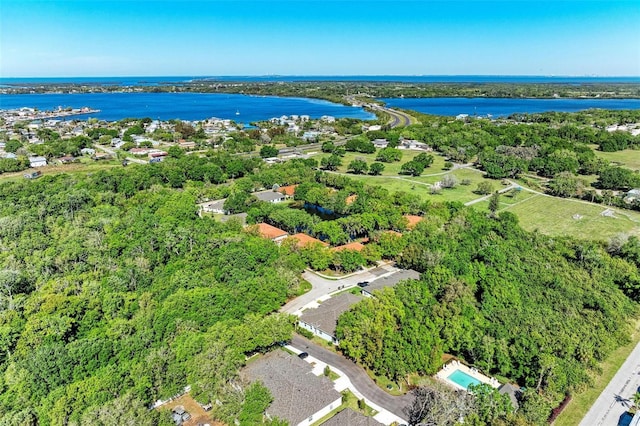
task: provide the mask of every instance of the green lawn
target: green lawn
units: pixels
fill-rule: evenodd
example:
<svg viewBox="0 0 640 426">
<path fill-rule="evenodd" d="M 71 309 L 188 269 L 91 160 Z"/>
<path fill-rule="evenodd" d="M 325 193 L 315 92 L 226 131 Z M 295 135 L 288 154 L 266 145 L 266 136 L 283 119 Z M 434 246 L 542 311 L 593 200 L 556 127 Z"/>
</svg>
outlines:
<svg viewBox="0 0 640 426">
<path fill-rule="evenodd" d="M 640 170 L 640 150 L 632 150 L 628 149 L 623 151 L 611 152 L 603 152 L 595 150 L 594 151 L 597 157 L 602 158 L 614 164 L 629 168 L 633 170 Z"/>
<path fill-rule="evenodd" d="M 640 213 L 615 208 L 615 217 L 608 217 L 601 214 L 608 207 L 600 205 L 582 203 L 576 200 L 555 198 L 539 195 L 526 195 L 522 193 L 516 197 L 516 202 L 512 202 L 505 196 L 501 196 L 501 211 L 509 211 L 517 215 L 523 228 L 530 231 L 537 230 L 542 233 L 550 235 L 568 235 L 579 238 L 607 240 L 616 234 L 625 233 L 636 235 L 640 235 Z M 486 210 L 488 206 L 487 201 L 474 205 L 475 209 Z"/>
<path fill-rule="evenodd" d="M 555 426 L 577 426 L 593 404 L 635 347 L 640 341 L 640 322 L 634 322 L 634 331 L 632 335 L 630 343 L 619 348 L 610 355 L 600 366 L 603 370 L 598 374 L 593 376 L 593 383 L 590 388 L 574 396 L 572 400 L 553 424 Z"/>
<path fill-rule="evenodd" d="M 425 175 L 417 177 L 407 176 L 395 176 L 397 177 L 380 176 L 348 175 L 354 179 L 359 180 L 371 185 L 378 185 L 387 189 L 392 192 L 400 191 L 409 192 L 418 195 L 423 198 L 435 201 L 456 201 L 464 203 L 482 197 L 474 192 L 479 182 L 486 180 L 481 173 L 467 169 L 461 169 L 445 172 L 433 170 L 433 166 L 425 171 Z M 437 182 L 442 180 L 445 175 L 450 175 L 455 177 L 458 183 L 455 188 L 447 189 L 442 189 L 438 194 L 431 194 L 431 186 Z M 493 184 L 495 191 L 503 188 L 499 181 L 489 180 Z M 464 180 L 470 181 L 468 185 L 461 185 Z M 430 173 L 438 173 L 429 177 Z"/>
<path fill-rule="evenodd" d="M 120 160 L 105 160 L 97 161 L 87 158 L 82 158 L 80 162 L 61 165 L 52 165 L 44 167 L 38 169 L 43 175 L 53 175 L 63 173 L 71 174 L 80 173 L 88 173 L 118 167 L 123 167 Z M 0 174 L 0 181 L 8 181 L 23 180 L 25 174 L 36 169 L 27 169 L 23 171 L 11 173 Z"/>
<path fill-rule="evenodd" d="M 402 154 L 402 158 L 401 161 L 389 163 L 382 163 L 386 166 L 381 176 L 399 176 L 401 165 L 411 160 L 416 156 L 425 151 L 409 150 L 401 150 Z M 369 165 L 374 162 L 376 162 L 375 158 L 378 153 L 367 154 L 348 152 L 342 158 L 343 164 L 338 170 L 339 172 L 346 173 L 349 163 L 355 159 L 364 159 Z M 445 158 L 435 153 L 431 153 L 434 157 L 434 161 L 432 165 L 426 169 L 423 173 L 424 174 L 442 173 L 445 161 Z M 313 157 L 320 162 L 322 158 L 330 156 L 326 153 L 319 153 Z"/>
</svg>

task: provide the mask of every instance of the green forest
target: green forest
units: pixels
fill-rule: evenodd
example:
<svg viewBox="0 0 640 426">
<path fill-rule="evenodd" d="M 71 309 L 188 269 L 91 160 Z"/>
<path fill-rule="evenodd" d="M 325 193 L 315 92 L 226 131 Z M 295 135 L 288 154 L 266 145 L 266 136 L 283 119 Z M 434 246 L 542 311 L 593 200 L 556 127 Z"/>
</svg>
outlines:
<svg viewBox="0 0 640 426">
<path fill-rule="evenodd" d="M 294 330 L 294 318 L 276 313 L 283 304 L 306 289 L 299 273 L 306 268 L 349 272 L 384 258 L 421 272 L 421 280 L 409 281 L 365 300 L 340 318 L 337 331 L 342 352 L 377 374 L 396 381 L 437 372 L 446 354 L 455 356 L 501 379 L 529 388 L 521 413 L 547 413 L 565 397 L 587 388 L 601 361 L 629 339 L 631 320 L 637 316 L 640 299 L 640 241 L 635 237 L 586 242 L 523 231 L 514 214 L 483 211 L 450 202 L 435 203 L 408 192 L 394 192 L 344 176 L 322 172 L 313 158 L 269 166 L 260 159 L 209 151 L 202 157 L 172 154 L 163 163 L 113 168 L 90 173 L 63 174 L 0 183 L 0 425 L 50 425 L 171 424 L 169 418 L 148 407 L 191 386 L 191 395 L 203 404 L 219 401 L 211 415 L 227 423 L 251 424 L 261 417 L 269 398 L 264 389 L 239 382 L 238 373 L 247 357 L 289 340 Z M 589 112 L 572 115 L 554 114 L 518 117 L 522 124 L 497 125 L 486 120 L 461 121 L 420 115 L 423 124 L 364 135 L 345 147 L 354 152 L 371 152 L 368 140 L 383 136 L 396 143 L 401 137 L 425 141 L 456 162 L 476 161 L 491 178 L 516 177 L 529 173 L 551 179 L 550 189 L 560 176 L 597 175 L 595 187 L 620 191 L 636 185 L 638 173 L 597 160 L 592 145 L 609 152 L 638 147 L 638 138 L 601 129 L 604 124 L 639 121 L 637 112 Z M 199 213 L 198 203 L 224 198 L 231 213 L 246 212 L 248 224 L 266 222 L 292 233 L 302 232 L 335 246 L 358 240 L 368 241 L 363 251 L 332 252 L 318 245 L 301 248 L 286 241 L 280 246 L 244 229 L 237 219 L 222 223 Z M 280 185 L 298 185 L 291 204 L 262 203 L 251 193 Z M 423 216 L 416 228 L 408 231 L 407 214 Z M 424 168 L 434 160 L 429 154 L 412 160 Z M 399 151 L 391 147 L 382 153 L 393 157 Z M 334 145 L 325 149 L 340 159 Z M 533 425 L 543 416 L 526 417 Z M 73 149 L 87 141 L 76 140 Z"/>
</svg>

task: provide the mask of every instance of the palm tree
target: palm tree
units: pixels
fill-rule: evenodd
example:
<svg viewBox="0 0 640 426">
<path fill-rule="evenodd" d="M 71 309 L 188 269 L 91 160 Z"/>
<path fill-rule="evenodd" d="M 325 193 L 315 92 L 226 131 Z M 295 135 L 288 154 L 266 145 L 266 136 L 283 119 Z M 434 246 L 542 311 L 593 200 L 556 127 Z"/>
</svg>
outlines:
<svg viewBox="0 0 640 426">
<path fill-rule="evenodd" d="M 631 399 L 634 404 L 636 408 L 640 408 L 640 391 L 637 391 L 632 397 Z"/>
</svg>

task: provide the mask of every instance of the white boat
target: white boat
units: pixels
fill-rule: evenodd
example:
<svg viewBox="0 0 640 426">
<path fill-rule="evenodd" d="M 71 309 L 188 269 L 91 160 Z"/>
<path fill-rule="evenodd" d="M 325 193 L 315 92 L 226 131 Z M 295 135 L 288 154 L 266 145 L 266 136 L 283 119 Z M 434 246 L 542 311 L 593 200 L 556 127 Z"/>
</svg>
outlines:
<svg viewBox="0 0 640 426">
<path fill-rule="evenodd" d="M 240 113 L 238 109 L 235 114 L 238 115 L 240 115 Z"/>
</svg>

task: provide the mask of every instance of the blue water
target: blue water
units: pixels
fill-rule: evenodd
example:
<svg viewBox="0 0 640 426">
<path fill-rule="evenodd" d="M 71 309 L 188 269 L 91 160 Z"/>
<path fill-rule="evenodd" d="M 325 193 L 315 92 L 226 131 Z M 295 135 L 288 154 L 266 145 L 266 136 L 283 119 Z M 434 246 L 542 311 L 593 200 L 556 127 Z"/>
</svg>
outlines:
<svg viewBox="0 0 640 426">
<path fill-rule="evenodd" d="M 471 385 L 478 385 L 482 383 L 473 377 L 460 370 L 456 370 L 446 378 L 453 382 L 466 389 Z"/>
<path fill-rule="evenodd" d="M 246 124 L 284 115 L 308 115 L 312 118 L 319 118 L 324 115 L 362 119 L 375 119 L 374 115 L 367 112 L 364 109 L 332 103 L 327 101 L 302 98 L 288 98 L 268 96 L 253 96 L 234 94 L 172 93 L 88 93 L 86 94 L 40 94 L 0 95 L 0 109 L 11 109 L 23 107 L 33 107 L 42 110 L 56 110 L 59 106 L 77 108 L 86 107 L 102 110 L 98 113 L 71 117 L 77 119 L 85 119 L 91 117 L 112 121 L 130 117 L 142 118 L 146 117 L 163 120 L 175 119 L 190 120 L 200 120 L 213 117 L 232 120 Z"/>
<path fill-rule="evenodd" d="M 390 107 L 412 110 L 427 114 L 447 116 L 455 116 L 459 114 L 480 115 L 485 116 L 489 114 L 495 117 L 507 116 L 514 113 L 538 113 L 550 111 L 563 112 L 574 112 L 594 108 L 619 110 L 624 109 L 640 109 L 640 99 L 523 99 L 501 98 L 383 98 L 382 100 Z"/>
<path fill-rule="evenodd" d="M 432 76 L 426 75 L 410 76 L 376 75 L 326 76 L 294 76 L 267 75 L 263 76 L 158 76 L 142 77 L 138 76 L 118 77 L 69 77 L 47 78 L 26 78 L 20 77 L 6 78 L 0 78 L 0 86 L 16 86 L 40 84 L 94 84 L 128 86 L 136 85 L 143 86 L 153 86 L 167 84 L 180 84 L 194 81 L 245 82 L 287 82 L 318 81 L 329 82 L 333 81 L 370 82 L 440 83 L 545 83 L 564 84 L 619 83 L 640 83 L 640 76 L 607 77 L 579 76 L 502 76 L 480 75 L 438 75 Z"/>
</svg>

